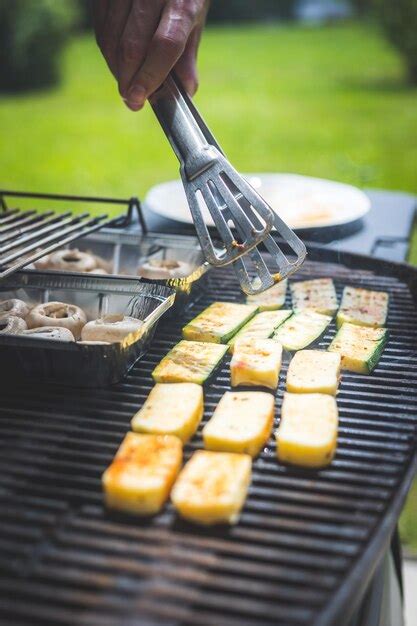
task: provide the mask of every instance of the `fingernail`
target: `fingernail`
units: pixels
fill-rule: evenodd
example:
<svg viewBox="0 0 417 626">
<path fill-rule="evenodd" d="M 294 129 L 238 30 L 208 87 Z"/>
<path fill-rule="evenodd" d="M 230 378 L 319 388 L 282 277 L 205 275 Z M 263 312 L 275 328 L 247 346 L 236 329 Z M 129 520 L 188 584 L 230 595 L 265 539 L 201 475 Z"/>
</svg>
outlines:
<svg viewBox="0 0 417 626">
<path fill-rule="evenodd" d="M 123 100 L 124 102 L 127 107 L 131 110 L 135 112 L 138 111 L 143 108 L 144 105 L 130 102 L 124 99 Z"/>
<path fill-rule="evenodd" d="M 136 85 L 130 89 L 127 95 L 127 100 L 130 105 L 137 106 L 143 106 L 144 102 L 146 98 L 146 92 L 144 88 Z"/>
</svg>

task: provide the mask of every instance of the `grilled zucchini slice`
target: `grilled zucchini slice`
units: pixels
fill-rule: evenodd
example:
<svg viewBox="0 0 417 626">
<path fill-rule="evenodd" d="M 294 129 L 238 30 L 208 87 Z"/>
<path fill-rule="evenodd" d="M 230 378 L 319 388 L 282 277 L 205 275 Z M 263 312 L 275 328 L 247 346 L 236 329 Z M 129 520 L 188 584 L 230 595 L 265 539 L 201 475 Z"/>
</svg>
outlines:
<svg viewBox="0 0 417 626">
<path fill-rule="evenodd" d="M 279 311 L 265 311 L 258 314 L 242 327 L 240 331 L 228 342 L 229 346 L 229 351 L 233 353 L 236 340 L 242 337 L 249 338 L 257 338 L 262 339 L 271 337 L 276 329 L 287 319 L 292 315 L 292 311 L 288 310 L 283 310 Z"/>
<path fill-rule="evenodd" d="M 182 461 L 182 442 L 176 437 L 168 435 L 137 434 L 129 432 L 125 437 L 112 463 L 103 475 L 102 482 L 107 506 L 119 510 L 141 515 L 153 515 L 160 511 L 170 492 L 172 486 L 180 469 Z"/>
<path fill-rule="evenodd" d="M 340 376 L 341 358 L 339 354 L 318 350 L 301 350 L 294 355 L 290 363 L 288 370 L 286 384 L 288 392 L 295 393 L 323 393 L 332 395 L 336 395 L 339 383 Z"/>
<path fill-rule="evenodd" d="M 381 292 L 346 286 L 343 292 L 341 303 L 336 319 L 338 329 L 346 322 L 362 326 L 377 327 L 383 327 L 386 322 L 388 311 L 389 295 L 385 292 Z"/>
<path fill-rule="evenodd" d="M 319 338 L 327 328 L 331 321 L 331 316 L 318 313 L 314 311 L 308 311 L 306 310 L 295 314 L 285 321 L 274 333 L 273 339 L 282 344 L 283 348 L 289 351 L 295 351 L 303 349 L 307 347 Z"/>
<path fill-rule="evenodd" d="M 388 338 L 388 331 L 383 328 L 374 328 L 356 325 L 348 323 L 344 323 L 339 330 L 328 348 L 329 352 L 335 352 L 341 354 L 341 367 L 346 370 L 358 373 L 367 374 L 371 373 L 377 364 L 382 353 Z"/>
<path fill-rule="evenodd" d="M 286 296 L 287 286 L 287 279 L 284 279 L 259 294 L 247 296 L 246 301 L 249 304 L 253 304 L 258 306 L 260 311 L 267 311 L 280 309 L 284 305 Z"/>
<path fill-rule="evenodd" d="M 188 340 L 195 341 L 219 343 L 227 343 L 234 334 L 255 315 L 258 309 L 257 305 L 225 302 L 214 302 L 186 325 L 183 329 L 183 337 Z"/>
<path fill-rule="evenodd" d="M 330 463 L 335 453 L 337 444 L 338 412 L 337 405 L 334 397 L 324 394 L 293 394 L 286 392 L 283 401 L 279 428 L 276 433 L 277 455 L 279 461 L 296 465 L 313 468 L 326 466 Z"/>
<path fill-rule="evenodd" d="M 224 356 L 227 351 L 227 346 L 211 343 L 188 341 L 182 340 L 172 348 L 156 367 L 152 373 L 153 378 L 156 383 L 171 383 L 190 382 L 200 384 L 204 383 L 219 365 Z"/>
<path fill-rule="evenodd" d="M 131 421 L 132 431 L 159 434 L 168 434 L 177 436 L 185 443 L 194 435 L 203 416 L 204 406 L 203 389 L 198 383 L 179 383 L 155 384 L 144 404 Z"/>
<path fill-rule="evenodd" d="M 282 348 L 280 344 L 272 339 L 267 339 L 247 338 L 243 337 L 237 340 L 230 366 L 231 374 L 231 385 L 234 387 L 242 385 L 249 386 L 261 386 L 274 389 L 278 386 L 282 355 Z"/>
<path fill-rule="evenodd" d="M 252 457 L 257 456 L 271 434 L 274 416 L 274 397 L 270 393 L 255 391 L 247 392 L 226 392 L 217 406 L 212 417 L 203 430 L 204 447 L 210 450 L 243 453 L 247 453 Z"/>
<path fill-rule="evenodd" d="M 309 309 L 321 314 L 333 316 L 336 312 L 338 308 L 337 297 L 333 280 L 329 278 L 324 278 L 292 283 L 290 287 L 294 312 L 298 312 Z"/>
<path fill-rule="evenodd" d="M 250 455 L 221 452 L 198 450 L 193 455 L 181 472 L 172 491 L 171 497 L 174 507 L 183 518 L 202 524 L 207 525 L 222 523 L 234 524 L 238 521 L 241 510 L 245 501 L 251 478 L 251 459 Z"/>
</svg>

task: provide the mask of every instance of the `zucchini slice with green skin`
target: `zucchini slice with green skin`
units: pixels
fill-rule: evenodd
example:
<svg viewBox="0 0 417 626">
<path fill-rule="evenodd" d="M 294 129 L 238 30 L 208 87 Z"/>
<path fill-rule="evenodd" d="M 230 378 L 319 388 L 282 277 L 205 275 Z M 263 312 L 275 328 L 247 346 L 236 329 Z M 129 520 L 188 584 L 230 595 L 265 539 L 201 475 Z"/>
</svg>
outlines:
<svg viewBox="0 0 417 626">
<path fill-rule="evenodd" d="M 264 311 L 259 313 L 240 329 L 236 335 L 228 342 L 229 348 L 229 352 L 233 353 L 236 340 L 241 337 L 262 339 L 271 337 L 276 329 L 292 315 L 292 310 L 282 310 L 280 311 Z"/>
<path fill-rule="evenodd" d="M 281 343 L 284 349 L 288 351 L 296 351 L 306 348 L 320 337 L 326 329 L 332 320 L 331 316 L 318 313 L 314 311 L 301 311 L 293 315 L 284 322 L 274 333 L 273 339 Z"/>
<path fill-rule="evenodd" d="M 254 304 L 258 306 L 260 311 L 270 311 L 279 309 L 283 307 L 286 299 L 287 283 L 287 279 L 284 279 L 261 293 L 254 295 L 248 295 L 245 301 L 249 304 Z"/>
<path fill-rule="evenodd" d="M 304 310 L 309 309 L 321 314 L 333 316 L 336 312 L 338 308 L 337 296 L 333 280 L 329 278 L 322 278 L 292 283 L 290 287 L 292 299 L 293 309 L 296 313 Z"/>
<path fill-rule="evenodd" d="M 242 327 L 255 315 L 258 310 L 257 305 L 251 305 L 238 303 L 220 302 L 214 302 L 186 325 L 183 329 L 183 338 L 188 340 L 226 344 L 238 331 Z"/>
<path fill-rule="evenodd" d="M 227 351 L 227 346 L 218 344 L 182 340 L 176 344 L 160 362 L 151 374 L 156 383 L 168 383 L 191 382 L 199 384 L 203 384 L 219 365 Z"/>
<path fill-rule="evenodd" d="M 388 338 L 388 330 L 384 328 L 372 328 L 348 323 L 344 323 L 339 330 L 328 348 L 329 351 L 341 354 L 341 368 L 356 373 L 369 374 L 374 369 L 378 362 Z"/>
<path fill-rule="evenodd" d="M 388 313 L 389 296 L 387 292 L 374 291 L 361 288 L 356 288 L 349 286 L 345 286 L 343 293 L 341 303 L 336 319 L 338 329 L 346 322 L 361 326 L 365 326 L 377 328 L 385 325 Z"/>
</svg>

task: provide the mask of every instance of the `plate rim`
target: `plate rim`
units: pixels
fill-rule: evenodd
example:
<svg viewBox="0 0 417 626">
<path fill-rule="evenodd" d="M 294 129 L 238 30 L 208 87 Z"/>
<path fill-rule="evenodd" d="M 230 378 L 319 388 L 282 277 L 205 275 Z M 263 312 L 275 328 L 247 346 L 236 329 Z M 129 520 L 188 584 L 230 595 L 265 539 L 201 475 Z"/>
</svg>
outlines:
<svg viewBox="0 0 417 626">
<path fill-rule="evenodd" d="M 342 188 L 348 189 L 350 193 L 355 193 L 362 203 L 362 207 L 356 211 L 356 215 L 348 219 L 344 218 L 337 220 L 333 219 L 313 225 L 299 225 L 291 228 L 296 231 L 302 231 L 331 228 L 351 224 L 363 218 L 371 210 L 371 200 L 365 191 L 351 184 L 339 181 L 289 172 L 245 172 L 241 174 L 247 179 L 254 177 L 262 177 L 266 178 L 283 177 L 301 180 L 318 182 L 328 184 Z M 144 208 L 159 216 L 169 220 L 183 224 L 193 224 L 191 213 L 186 216 L 175 218 L 167 210 L 156 208 L 153 199 L 154 194 L 159 193 L 164 188 L 175 185 L 181 185 L 181 178 L 164 181 L 153 186 L 147 191 L 142 204 Z"/>
</svg>

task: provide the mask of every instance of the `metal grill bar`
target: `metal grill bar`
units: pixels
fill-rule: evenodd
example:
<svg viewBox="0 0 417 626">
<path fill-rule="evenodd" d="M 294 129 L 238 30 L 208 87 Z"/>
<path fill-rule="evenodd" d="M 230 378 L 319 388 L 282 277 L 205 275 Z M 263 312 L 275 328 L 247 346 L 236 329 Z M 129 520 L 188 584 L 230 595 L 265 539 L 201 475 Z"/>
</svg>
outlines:
<svg viewBox="0 0 417 626">
<path fill-rule="evenodd" d="M 178 338 L 182 324 L 214 300 L 242 299 L 231 269 L 213 271 L 209 293 L 183 320 L 172 320 L 160 327 L 149 352 L 119 386 L 95 391 L 24 384 L 1 386 L 0 427 L 0 623 L 89 625 L 104 624 L 181 626 L 221 624 L 225 626 L 314 626 L 345 625 L 354 595 L 363 589 L 393 527 L 411 472 L 417 421 L 417 326 L 413 296 L 406 284 L 392 276 L 381 276 L 370 270 L 353 270 L 348 266 L 307 262 L 298 277 L 335 276 L 339 297 L 345 284 L 389 290 L 391 298 L 389 324 L 391 339 L 372 377 L 344 373 L 338 398 L 340 417 L 338 452 L 330 468 L 314 472 L 278 465 L 273 440 L 254 463 L 251 490 L 239 524 L 231 528 L 200 529 L 178 519 L 169 504 L 160 515 L 148 521 L 107 512 L 102 505 L 100 478 L 129 426 L 130 419 L 152 388 L 150 371 Z M 205 424 L 229 384 L 228 359 L 205 390 Z M 278 417 L 288 363 L 285 358 L 276 403 Z M 185 458 L 202 445 L 201 430 L 186 448 Z M 333 324 L 317 344 L 326 347 L 336 331 Z"/>
</svg>

